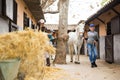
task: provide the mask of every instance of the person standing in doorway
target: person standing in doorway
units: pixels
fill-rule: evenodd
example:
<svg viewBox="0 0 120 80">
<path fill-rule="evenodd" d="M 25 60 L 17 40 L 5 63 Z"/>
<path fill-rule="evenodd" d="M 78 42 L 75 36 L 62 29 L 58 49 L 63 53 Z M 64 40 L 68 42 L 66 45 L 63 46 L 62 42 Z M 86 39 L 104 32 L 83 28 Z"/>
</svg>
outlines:
<svg viewBox="0 0 120 80">
<path fill-rule="evenodd" d="M 38 26 L 38 31 L 42 30 L 40 31 L 44 32 L 46 31 L 45 25 L 44 27 L 45 21 L 44 19 L 40 19 L 39 24 L 40 22 L 39 28 Z"/>
<path fill-rule="evenodd" d="M 89 26 L 89 30 L 91 30 L 87 32 L 87 37 L 85 39 L 87 43 L 87 45 L 88 53 L 91 64 L 91 66 L 92 68 L 97 67 L 96 61 L 98 53 L 97 52 L 98 36 L 98 34 L 95 30 L 95 25 L 94 24 L 90 24 Z"/>
</svg>

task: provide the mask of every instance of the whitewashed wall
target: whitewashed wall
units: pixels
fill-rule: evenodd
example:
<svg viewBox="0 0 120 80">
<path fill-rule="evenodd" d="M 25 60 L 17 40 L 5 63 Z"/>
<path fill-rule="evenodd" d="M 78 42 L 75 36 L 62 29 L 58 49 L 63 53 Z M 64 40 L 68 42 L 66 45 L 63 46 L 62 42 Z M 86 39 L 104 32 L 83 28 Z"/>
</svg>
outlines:
<svg viewBox="0 0 120 80">
<path fill-rule="evenodd" d="M 7 33 L 9 32 L 9 21 L 4 19 L 0 17 L 0 34 Z"/>
<path fill-rule="evenodd" d="M 120 34 L 116 34 L 118 35 L 114 35 L 114 61 L 115 63 L 119 63 L 120 65 Z"/>
<path fill-rule="evenodd" d="M 101 36 L 99 39 L 100 43 L 99 47 L 100 49 L 100 59 L 105 60 L 105 36 Z"/>
</svg>

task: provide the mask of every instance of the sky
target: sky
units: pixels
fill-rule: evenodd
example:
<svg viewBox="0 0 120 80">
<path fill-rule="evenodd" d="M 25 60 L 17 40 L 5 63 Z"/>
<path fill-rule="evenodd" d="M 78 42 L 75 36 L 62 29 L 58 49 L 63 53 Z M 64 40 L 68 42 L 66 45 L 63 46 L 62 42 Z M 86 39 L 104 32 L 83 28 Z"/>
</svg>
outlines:
<svg viewBox="0 0 120 80">
<path fill-rule="evenodd" d="M 76 24 L 81 20 L 87 20 L 87 18 L 96 13 L 101 7 L 100 3 L 101 3 L 102 0 L 69 0 L 69 4 L 68 17 L 68 24 Z M 58 24 L 59 22 L 59 13 L 57 14 L 45 14 L 46 24 Z M 57 6 L 58 0 L 55 1 L 57 2 L 54 2 L 51 6 L 46 9 L 46 11 L 49 10 L 56 11 L 57 10 Z"/>
</svg>

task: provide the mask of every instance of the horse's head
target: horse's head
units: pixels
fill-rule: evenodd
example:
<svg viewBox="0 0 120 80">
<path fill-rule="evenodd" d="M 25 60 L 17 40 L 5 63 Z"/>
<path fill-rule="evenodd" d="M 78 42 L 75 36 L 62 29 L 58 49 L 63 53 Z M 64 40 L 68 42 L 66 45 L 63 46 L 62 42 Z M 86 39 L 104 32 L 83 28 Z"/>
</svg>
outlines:
<svg viewBox="0 0 120 80">
<path fill-rule="evenodd" d="M 85 21 L 83 20 L 81 20 L 76 28 L 77 35 L 82 36 L 83 36 L 84 31 Z"/>
</svg>

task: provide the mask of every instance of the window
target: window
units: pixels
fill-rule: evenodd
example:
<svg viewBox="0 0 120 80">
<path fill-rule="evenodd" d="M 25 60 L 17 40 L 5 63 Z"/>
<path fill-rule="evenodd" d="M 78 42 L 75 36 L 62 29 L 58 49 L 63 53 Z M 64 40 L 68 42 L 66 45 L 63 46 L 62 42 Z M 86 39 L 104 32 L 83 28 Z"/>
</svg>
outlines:
<svg viewBox="0 0 120 80">
<path fill-rule="evenodd" d="M 13 20 L 13 0 L 6 0 L 6 15 L 9 19 Z"/>
<path fill-rule="evenodd" d="M 111 20 L 111 26 L 112 34 L 119 34 L 120 32 L 120 16 L 118 16 L 114 18 Z"/>
<path fill-rule="evenodd" d="M 0 15 L 2 15 L 2 0 L 0 0 Z"/>
<path fill-rule="evenodd" d="M 0 0 L 0 16 L 4 16 L 6 13 L 6 3 L 5 5 L 6 1 L 7 0 Z"/>
<path fill-rule="evenodd" d="M 17 4 L 15 0 L 13 0 L 13 21 L 16 25 L 17 23 Z"/>
<path fill-rule="evenodd" d="M 18 30 L 17 27 L 13 26 L 11 28 L 12 33 L 13 31 L 17 31 Z"/>
<path fill-rule="evenodd" d="M 10 21 L 9 24 L 9 32 L 18 31 L 18 29 L 19 27 L 14 23 Z"/>
<path fill-rule="evenodd" d="M 3 16 L 8 18 L 16 24 L 17 24 L 17 4 L 15 0 L 0 0 L 0 16 Z"/>
<path fill-rule="evenodd" d="M 24 28 L 24 29 L 28 27 L 29 27 L 29 18 L 28 18 L 26 13 L 24 13 L 24 26 L 23 24 Z"/>
</svg>

